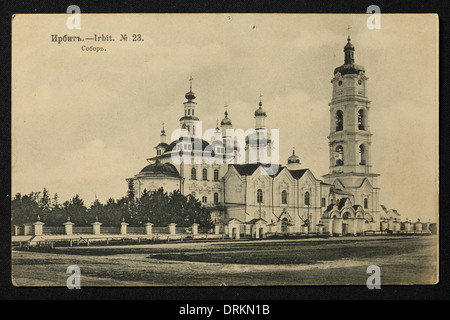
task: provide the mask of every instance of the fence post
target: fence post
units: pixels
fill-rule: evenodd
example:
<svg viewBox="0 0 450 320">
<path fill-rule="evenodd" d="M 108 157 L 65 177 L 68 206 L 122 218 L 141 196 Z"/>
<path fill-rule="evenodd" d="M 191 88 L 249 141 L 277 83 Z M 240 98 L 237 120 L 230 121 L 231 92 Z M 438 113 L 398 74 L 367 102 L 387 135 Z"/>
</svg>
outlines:
<svg viewBox="0 0 450 320">
<path fill-rule="evenodd" d="M 93 234 L 96 235 L 100 235 L 101 233 L 101 225 L 103 224 L 98 221 L 98 217 L 96 217 L 96 221 L 90 224 L 93 226 Z"/>
<path fill-rule="evenodd" d="M 68 235 L 72 235 L 73 233 L 73 227 L 74 223 L 70 221 L 70 217 L 69 216 L 67 221 L 63 224 L 65 228 L 65 234 Z"/>
<path fill-rule="evenodd" d="M 153 224 L 149 222 L 148 221 L 145 225 L 145 231 L 147 235 L 151 235 L 152 234 L 152 230 Z"/>
<path fill-rule="evenodd" d="M 31 223 L 27 223 L 23 225 L 24 231 L 24 235 L 31 235 L 33 234 L 32 229 L 33 229 L 33 225 Z"/>
<path fill-rule="evenodd" d="M 44 223 L 40 221 L 40 217 L 38 215 L 37 220 L 34 224 L 33 222 L 34 235 L 37 236 L 41 236 L 43 233 L 43 227 Z"/>
<path fill-rule="evenodd" d="M 423 226 L 421 222 L 420 223 L 420 219 L 417 219 L 419 220 L 415 223 L 414 228 L 415 233 L 422 233 Z"/>
<path fill-rule="evenodd" d="M 408 220 L 404 223 L 405 229 L 405 233 L 410 233 L 411 231 L 411 224 Z"/>
<path fill-rule="evenodd" d="M 198 230 L 199 224 L 197 223 L 193 223 L 192 226 L 192 233 L 193 235 L 197 235 L 198 234 Z"/>
<path fill-rule="evenodd" d="M 127 229 L 128 223 L 125 222 L 124 217 L 123 220 L 121 224 L 121 228 L 120 231 L 121 235 L 126 235 L 127 233 Z"/>
<path fill-rule="evenodd" d="M 169 224 L 169 234 L 171 235 L 175 235 L 176 233 L 176 225 L 178 224 L 174 223 L 170 223 L 172 224 Z"/>
</svg>

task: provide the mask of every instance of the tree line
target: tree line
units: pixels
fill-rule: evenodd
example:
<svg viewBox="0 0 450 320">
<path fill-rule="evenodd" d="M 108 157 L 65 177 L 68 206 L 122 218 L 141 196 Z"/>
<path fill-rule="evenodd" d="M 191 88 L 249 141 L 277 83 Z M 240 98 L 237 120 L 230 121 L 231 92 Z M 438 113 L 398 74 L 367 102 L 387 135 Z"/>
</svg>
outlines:
<svg viewBox="0 0 450 320">
<path fill-rule="evenodd" d="M 122 221 L 126 221 L 131 226 L 142 226 L 149 221 L 156 226 L 166 226 L 171 223 L 175 223 L 181 227 L 189 227 L 195 222 L 201 226 L 209 228 L 213 226 L 210 209 L 204 207 L 201 202 L 191 195 L 182 195 L 178 190 L 168 193 L 162 188 L 155 191 L 144 191 L 140 197 L 135 197 L 131 188 L 127 195 L 117 200 L 110 198 L 105 203 L 95 200 L 88 208 L 78 194 L 68 201 L 59 204 L 58 193 L 51 197 L 49 192 L 45 187 L 42 192 L 35 192 L 25 195 L 17 193 L 11 201 L 12 225 L 22 225 L 26 223 L 35 223 L 38 219 L 48 226 L 60 226 L 69 219 L 77 226 L 89 226 L 97 219 L 105 226 L 119 226 Z"/>
</svg>

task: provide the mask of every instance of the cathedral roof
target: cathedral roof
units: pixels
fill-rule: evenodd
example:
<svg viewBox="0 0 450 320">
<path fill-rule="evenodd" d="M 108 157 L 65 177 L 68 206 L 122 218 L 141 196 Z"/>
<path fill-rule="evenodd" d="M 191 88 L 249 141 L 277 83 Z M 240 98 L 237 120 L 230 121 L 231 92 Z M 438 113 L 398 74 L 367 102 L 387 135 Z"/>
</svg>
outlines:
<svg viewBox="0 0 450 320">
<path fill-rule="evenodd" d="M 169 163 L 162 163 L 158 161 L 157 162 L 149 165 L 143 168 L 140 172 L 140 174 L 159 176 L 178 177 L 179 177 L 179 173 L 175 166 Z"/>
<path fill-rule="evenodd" d="M 300 170 L 289 170 L 289 171 L 293 177 L 293 178 L 297 180 L 301 178 L 305 173 L 308 169 L 302 169 Z"/>
<path fill-rule="evenodd" d="M 242 164 L 238 165 L 233 165 L 240 175 L 252 175 L 260 165 L 261 164 Z"/>
<path fill-rule="evenodd" d="M 264 223 L 267 223 L 267 221 L 261 218 L 255 218 L 247 222 L 244 223 L 247 224 L 254 224 L 260 221 Z"/>
<path fill-rule="evenodd" d="M 277 176 L 285 167 L 278 165 L 276 168 L 272 169 L 271 165 L 267 164 L 255 163 L 257 164 L 244 164 L 238 165 L 234 164 L 233 166 L 238 172 L 241 176 L 250 176 L 261 166 L 263 166 L 265 170 L 268 174 L 270 176 Z M 303 176 L 308 169 L 302 169 L 300 170 L 288 170 L 294 179 L 298 180 L 299 179 Z M 274 171 L 269 171 L 271 170 L 276 170 Z"/>
<path fill-rule="evenodd" d="M 346 195 L 352 195 L 352 193 L 345 191 L 342 190 L 337 188 L 332 188 L 332 191 L 331 192 L 335 193 L 333 194 Z"/>
<path fill-rule="evenodd" d="M 163 143 L 159 143 L 156 148 L 160 147 L 164 148 L 167 148 L 169 146 L 167 145 L 169 144 L 165 143 L 161 142 Z"/>
<path fill-rule="evenodd" d="M 190 137 L 190 141 L 196 143 L 201 143 L 202 148 L 202 152 L 209 144 L 208 142 L 202 139 Z M 183 138 L 182 138 L 178 138 L 180 139 L 174 141 L 169 144 L 165 151 L 168 152 L 172 151 L 178 143 L 183 142 Z M 185 140 L 187 138 L 185 137 L 184 137 Z"/>
<path fill-rule="evenodd" d="M 345 64 L 339 67 L 334 70 L 334 74 L 335 74 L 340 71 L 341 75 L 350 74 L 354 74 L 358 75 L 361 71 L 364 72 L 365 72 L 365 68 L 356 64 L 352 63 L 348 64 Z"/>
<path fill-rule="evenodd" d="M 171 157 L 172 153 L 172 151 L 177 151 L 173 149 L 175 149 L 178 143 L 182 143 L 184 142 L 183 137 L 180 138 L 172 142 L 166 147 L 165 146 L 164 153 L 161 155 L 155 156 L 147 159 L 147 161 L 154 161 L 163 158 Z M 196 148 L 195 144 L 200 144 L 201 146 L 201 151 L 205 151 L 206 147 L 210 145 L 208 142 L 202 139 L 196 138 L 190 138 L 184 137 L 185 140 L 186 138 L 188 142 L 194 143 L 194 148 Z M 189 150 L 194 154 L 197 150 L 193 149 L 195 150 Z"/>
<path fill-rule="evenodd" d="M 348 199 L 349 201 L 349 198 L 348 198 L 344 198 L 340 199 L 340 200 L 338 204 L 338 209 L 341 210 L 345 205 Z"/>
</svg>

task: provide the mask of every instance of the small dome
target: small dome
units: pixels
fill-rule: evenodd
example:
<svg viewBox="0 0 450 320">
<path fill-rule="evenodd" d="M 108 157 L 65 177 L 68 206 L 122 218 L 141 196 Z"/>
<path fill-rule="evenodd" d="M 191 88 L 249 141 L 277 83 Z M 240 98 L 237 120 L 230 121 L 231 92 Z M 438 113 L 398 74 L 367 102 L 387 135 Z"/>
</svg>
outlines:
<svg viewBox="0 0 450 320">
<path fill-rule="evenodd" d="M 353 50 L 355 49 L 354 45 L 349 41 L 352 39 L 348 38 L 347 41 L 348 39 L 348 43 L 345 45 L 344 50 L 344 51 L 349 50 Z"/>
<path fill-rule="evenodd" d="M 255 116 L 264 116 L 264 117 L 266 116 L 266 112 L 263 111 L 262 106 L 262 102 L 259 102 L 259 107 L 255 112 Z"/>
<path fill-rule="evenodd" d="M 293 152 L 292 154 L 288 159 L 287 169 L 291 171 L 292 174 L 295 171 L 301 170 L 301 166 L 299 157 L 296 154 L 295 156 L 295 151 L 293 148 Z"/>
<path fill-rule="evenodd" d="M 178 171 L 175 166 L 169 163 L 162 163 L 159 161 L 155 162 L 157 163 L 151 164 L 143 168 L 140 173 L 142 174 L 143 173 L 147 175 L 164 176 L 175 177 L 179 177 L 179 175 Z"/>
<path fill-rule="evenodd" d="M 225 117 L 226 118 L 222 119 L 221 124 L 221 126 L 226 126 L 224 125 L 232 126 L 232 122 L 228 117 L 228 112 L 225 112 Z"/>
<path fill-rule="evenodd" d="M 191 91 L 189 91 L 189 92 L 185 94 L 186 99 L 188 99 L 190 101 L 195 99 L 196 97 L 195 98 L 195 93 Z"/>
<path fill-rule="evenodd" d="M 300 160 L 298 156 L 296 154 L 295 156 L 295 151 L 294 149 L 292 154 L 288 159 L 288 164 L 295 163 L 296 163 L 300 164 Z"/>
</svg>

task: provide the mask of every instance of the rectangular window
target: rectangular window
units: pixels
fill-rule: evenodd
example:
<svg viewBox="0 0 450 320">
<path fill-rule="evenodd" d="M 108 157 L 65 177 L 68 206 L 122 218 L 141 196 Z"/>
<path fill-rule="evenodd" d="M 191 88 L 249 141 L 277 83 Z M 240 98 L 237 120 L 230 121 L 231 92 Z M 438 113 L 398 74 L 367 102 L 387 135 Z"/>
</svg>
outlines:
<svg viewBox="0 0 450 320">
<path fill-rule="evenodd" d="M 322 198 L 321 201 L 321 205 L 322 207 L 326 207 L 326 198 Z"/>
</svg>

